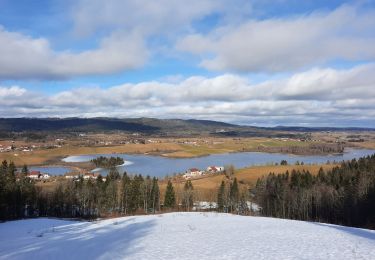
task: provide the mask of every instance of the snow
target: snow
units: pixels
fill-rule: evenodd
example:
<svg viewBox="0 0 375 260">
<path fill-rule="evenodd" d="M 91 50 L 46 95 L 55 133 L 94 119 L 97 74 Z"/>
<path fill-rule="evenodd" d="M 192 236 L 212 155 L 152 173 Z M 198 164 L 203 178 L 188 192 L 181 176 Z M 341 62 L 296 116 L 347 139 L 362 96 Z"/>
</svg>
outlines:
<svg viewBox="0 0 375 260">
<path fill-rule="evenodd" d="M 160 215 L 136 216 L 88 222 L 71 221 L 52 219 L 34 219 L 4 222 L 0 224 L 0 259 L 156 259 L 310 259 L 375 259 L 375 231 L 326 224 L 269 218 L 240 216 L 226 214 L 193 212 L 195 213 L 172 213 Z"/>
</svg>

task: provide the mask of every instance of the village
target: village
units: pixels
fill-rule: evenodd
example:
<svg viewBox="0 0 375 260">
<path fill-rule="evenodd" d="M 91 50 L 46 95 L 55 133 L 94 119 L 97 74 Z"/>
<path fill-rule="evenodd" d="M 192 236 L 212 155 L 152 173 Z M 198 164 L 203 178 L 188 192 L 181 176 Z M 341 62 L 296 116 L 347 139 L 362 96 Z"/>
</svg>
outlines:
<svg viewBox="0 0 375 260">
<path fill-rule="evenodd" d="M 204 171 L 197 168 L 192 168 L 187 171 L 186 172 L 186 173 L 182 175 L 184 179 L 185 178 L 187 180 L 195 178 L 209 174 L 218 174 L 223 173 L 225 169 L 224 168 L 223 166 L 210 166 Z"/>
<path fill-rule="evenodd" d="M 196 168 L 192 168 L 188 169 L 185 173 L 178 175 L 181 176 L 186 180 L 198 178 L 209 175 L 216 174 L 222 174 L 225 170 L 225 166 L 210 166 L 203 170 Z M 79 172 L 73 172 L 67 173 L 63 175 L 64 178 L 70 180 L 79 180 L 81 177 L 85 180 L 97 180 L 101 176 L 102 180 L 106 182 L 106 177 L 102 176 L 99 172 L 95 172 L 82 170 Z M 58 177 L 49 174 L 45 172 L 38 170 L 31 170 L 27 175 L 27 177 L 33 180 L 38 181 L 46 181 L 51 180 L 52 177 Z M 17 173 L 18 177 L 21 173 Z"/>
</svg>

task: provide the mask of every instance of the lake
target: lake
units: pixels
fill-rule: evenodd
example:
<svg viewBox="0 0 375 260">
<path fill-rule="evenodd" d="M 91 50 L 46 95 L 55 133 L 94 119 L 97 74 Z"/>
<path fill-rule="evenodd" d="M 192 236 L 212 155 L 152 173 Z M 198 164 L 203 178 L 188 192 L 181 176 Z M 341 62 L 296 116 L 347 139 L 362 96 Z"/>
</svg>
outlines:
<svg viewBox="0 0 375 260">
<path fill-rule="evenodd" d="M 252 152 L 244 152 L 220 154 L 215 154 L 207 156 L 194 158 L 170 158 L 159 156 L 138 154 L 140 155 L 128 154 L 100 154 L 90 155 L 70 156 L 63 159 L 64 162 L 86 162 L 98 157 L 103 156 L 109 157 L 111 156 L 124 158 L 125 164 L 117 167 L 120 173 L 127 172 L 130 174 L 139 174 L 159 177 L 170 176 L 177 173 L 182 173 L 191 168 L 206 169 L 209 165 L 222 166 L 232 164 L 237 168 L 242 168 L 247 166 L 262 165 L 278 163 L 282 160 L 286 160 L 290 164 L 294 164 L 298 161 L 306 164 L 325 163 L 329 160 L 330 162 L 337 161 L 348 160 L 374 154 L 375 150 L 363 149 L 346 149 L 344 154 L 326 155 L 318 155 L 308 156 L 274 153 Z M 107 171 L 102 169 L 95 169 L 105 175 Z"/>
<path fill-rule="evenodd" d="M 50 175 L 55 176 L 59 175 L 63 175 L 67 173 L 72 172 L 72 170 L 70 167 L 58 166 L 52 166 L 38 167 L 30 166 L 29 169 L 30 173 L 32 171 L 39 171 L 42 173 L 47 173 Z"/>
</svg>

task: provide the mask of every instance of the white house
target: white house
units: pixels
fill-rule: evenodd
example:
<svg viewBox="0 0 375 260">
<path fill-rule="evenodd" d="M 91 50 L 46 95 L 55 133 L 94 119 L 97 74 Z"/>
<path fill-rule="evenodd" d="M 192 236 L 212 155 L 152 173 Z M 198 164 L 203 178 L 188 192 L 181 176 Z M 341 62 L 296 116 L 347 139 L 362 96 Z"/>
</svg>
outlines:
<svg viewBox="0 0 375 260">
<path fill-rule="evenodd" d="M 50 178 L 50 175 L 46 173 L 44 173 L 40 175 L 39 178 L 42 179 L 46 180 Z"/>
<path fill-rule="evenodd" d="M 51 176 L 47 173 L 42 173 L 39 171 L 32 171 L 26 176 L 28 177 L 35 180 L 48 180 L 50 177 Z"/>
<path fill-rule="evenodd" d="M 97 179 L 98 175 L 93 173 L 87 173 L 82 177 L 86 180 L 91 179 Z"/>
<path fill-rule="evenodd" d="M 224 167 L 222 166 L 209 166 L 206 171 L 210 173 L 220 173 L 224 171 Z"/>
<path fill-rule="evenodd" d="M 200 176 L 204 174 L 204 172 L 196 168 L 192 168 L 187 171 L 186 172 L 183 176 L 185 179 L 188 179 Z"/>
<path fill-rule="evenodd" d="M 65 173 L 65 178 L 68 179 L 74 179 L 72 180 L 77 179 L 79 178 L 79 175 L 74 173 L 67 173 L 66 175 Z"/>
</svg>

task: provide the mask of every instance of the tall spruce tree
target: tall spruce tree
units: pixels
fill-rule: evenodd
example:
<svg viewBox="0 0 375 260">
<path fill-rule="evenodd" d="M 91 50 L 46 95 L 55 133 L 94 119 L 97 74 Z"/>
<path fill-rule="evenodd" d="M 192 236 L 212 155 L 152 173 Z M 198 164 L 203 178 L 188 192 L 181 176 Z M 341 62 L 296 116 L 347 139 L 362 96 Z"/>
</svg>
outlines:
<svg viewBox="0 0 375 260">
<path fill-rule="evenodd" d="M 237 178 L 234 178 L 233 182 L 230 187 L 230 208 L 231 212 L 238 209 L 239 197 L 239 190 L 237 180 Z"/>
<path fill-rule="evenodd" d="M 226 182 L 222 181 L 218 191 L 217 206 L 218 211 L 223 212 L 224 212 L 226 206 L 225 199 L 225 183 Z"/>
<path fill-rule="evenodd" d="M 158 184 L 158 179 L 155 177 L 153 177 L 152 183 L 151 198 L 152 200 L 151 205 L 153 212 L 154 213 L 160 210 L 160 192 Z"/>
<path fill-rule="evenodd" d="M 174 208 L 176 203 L 176 201 L 174 189 L 171 181 L 169 179 L 168 182 L 165 195 L 164 202 L 164 207 L 167 208 Z"/>
<path fill-rule="evenodd" d="M 124 172 L 121 183 L 121 209 L 122 211 L 125 215 L 129 213 L 129 205 L 131 189 L 132 185 L 131 184 L 131 180 L 127 174 L 128 173 Z"/>
</svg>

